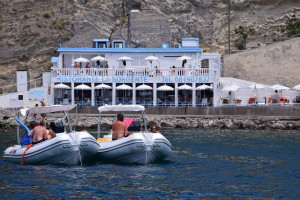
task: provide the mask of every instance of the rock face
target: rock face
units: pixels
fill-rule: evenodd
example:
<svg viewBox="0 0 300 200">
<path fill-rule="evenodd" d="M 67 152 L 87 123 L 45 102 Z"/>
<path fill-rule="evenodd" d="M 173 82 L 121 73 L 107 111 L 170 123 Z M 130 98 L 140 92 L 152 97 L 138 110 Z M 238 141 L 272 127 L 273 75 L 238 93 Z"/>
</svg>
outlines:
<svg viewBox="0 0 300 200">
<path fill-rule="evenodd" d="M 169 43 L 171 48 L 180 38 L 189 37 L 196 37 L 202 39 L 201 44 L 205 51 L 214 51 L 224 52 L 228 47 L 228 1 L 206 0 L 126 0 L 122 1 L 116 0 L 53 0 L 49 1 L 35 0 L 1 0 L 0 5 L 0 44 L 0 84 L 6 84 L 15 82 L 15 70 L 29 70 L 29 79 L 35 79 L 41 76 L 41 72 L 49 70 L 51 65 L 50 60 L 51 56 L 57 55 L 56 50 L 58 46 L 73 47 L 92 47 L 92 40 L 97 38 L 128 39 L 128 12 L 133 9 L 140 9 L 140 12 L 130 12 L 131 46 L 152 47 L 158 47 L 163 43 Z M 231 19 L 230 27 L 232 46 L 233 47 L 238 36 L 234 34 L 234 29 L 239 26 L 253 26 L 257 34 L 250 36 L 248 46 L 255 46 L 259 43 L 263 44 L 283 38 L 277 30 L 283 27 L 287 19 L 298 18 L 300 10 L 299 0 L 258 0 L 254 1 L 242 0 L 231 0 L 231 9 L 230 13 Z M 253 65 L 246 65 L 242 67 L 250 71 Z M 268 73 L 262 65 L 261 70 Z M 285 81 L 291 77 L 283 77 Z M 238 78 L 245 78 L 240 74 Z M 139 44 L 134 43 L 139 39 Z M 245 75 L 247 80 L 249 75 Z"/>
</svg>

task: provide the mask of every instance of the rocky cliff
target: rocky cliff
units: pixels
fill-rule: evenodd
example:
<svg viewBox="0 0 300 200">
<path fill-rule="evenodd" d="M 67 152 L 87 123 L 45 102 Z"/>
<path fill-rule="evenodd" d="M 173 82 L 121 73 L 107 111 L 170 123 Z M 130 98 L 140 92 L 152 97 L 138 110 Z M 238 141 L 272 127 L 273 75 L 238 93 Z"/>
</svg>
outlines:
<svg viewBox="0 0 300 200">
<path fill-rule="evenodd" d="M 255 28 L 255 34 L 249 37 L 247 46 L 255 46 L 285 38 L 278 30 L 284 26 L 287 20 L 300 17 L 300 5 L 299 0 L 230 0 L 230 6 L 227 0 L 167 0 L 163 1 L 159 0 L 77 0 L 1 0 L 0 5 L 0 58 L 0 84 L 15 83 L 15 70 L 29 70 L 29 79 L 35 79 L 41 76 L 41 72 L 50 70 L 50 57 L 57 55 L 56 50 L 58 46 L 73 47 L 91 47 L 94 38 L 128 39 L 128 18 L 130 18 L 131 46 L 159 47 L 163 43 L 176 44 L 181 37 L 196 37 L 202 39 L 201 44 L 205 51 L 225 53 L 228 48 L 228 15 L 230 7 L 230 35 L 232 50 L 239 36 L 234 34 L 234 29 L 241 25 Z M 141 41 L 138 45 L 134 42 L 137 40 Z M 140 12 L 129 12 L 136 9 Z M 244 78 L 242 74 L 237 78 Z M 242 67 L 249 68 L 246 64 Z M 265 71 L 264 66 L 260 70 Z M 288 80 L 291 77 L 283 77 Z"/>
</svg>

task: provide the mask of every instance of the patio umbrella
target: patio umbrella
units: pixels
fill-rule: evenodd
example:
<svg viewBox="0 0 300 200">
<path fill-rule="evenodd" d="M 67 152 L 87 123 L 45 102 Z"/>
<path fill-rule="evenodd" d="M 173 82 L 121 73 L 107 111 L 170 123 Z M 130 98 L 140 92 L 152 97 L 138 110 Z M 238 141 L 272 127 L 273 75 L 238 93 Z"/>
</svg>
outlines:
<svg viewBox="0 0 300 200">
<path fill-rule="evenodd" d="M 165 91 L 165 105 L 166 103 L 166 92 L 169 91 L 174 91 L 174 88 L 165 84 L 157 88 L 157 91 Z"/>
<path fill-rule="evenodd" d="M 195 88 L 198 90 L 202 90 L 213 89 L 213 88 L 214 87 L 210 86 L 204 84 L 202 85 L 201 85 Z"/>
<path fill-rule="evenodd" d="M 91 90 L 91 87 L 87 85 L 83 84 L 79 85 L 73 88 L 77 90 L 82 90 L 82 102 L 84 100 L 83 97 L 83 90 Z"/>
<path fill-rule="evenodd" d="M 152 90 L 153 88 L 152 87 L 148 85 L 142 84 L 143 85 L 138 85 L 140 86 L 136 87 L 136 90 Z M 140 93 L 138 94 L 142 96 L 143 95 L 147 95 L 148 93 L 143 94 L 141 91 Z M 145 103 L 145 97 L 143 98 L 144 100 L 144 105 Z"/>
<path fill-rule="evenodd" d="M 134 89 L 130 86 L 125 84 L 123 84 L 116 87 L 117 90 L 125 90 L 123 91 L 127 90 L 131 90 Z M 123 94 L 123 105 L 124 103 L 124 99 L 126 96 L 126 92 L 124 96 L 124 92 Z"/>
<path fill-rule="evenodd" d="M 211 90 L 214 89 L 212 88 L 214 87 L 204 84 L 202 85 L 201 85 L 195 88 L 198 90 L 209 90 L 207 89 Z M 205 91 L 204 93 L 204 99 L 205 97 Z"/>
<path fill-rule="evenodd" d="M 137 87 L 136 86 L 136 90 L 152 90 L 153 88 L 152 87 L 148 85 L 143 84 L 141 85 Z"/>
<path fill-rule="evenodd" d="M 185 90 L 185 99 L 184 100 L 186 101 L 187 94 L 187 90 L 193 90 L 193 87 L 190 86 L 186 84 L 180 86 L 179 85 L 178 90 Z"/>
<path fill-rule="evenodd" d="M 108 85 L 101 83 L 103 84 L 100 84 L 94 87 L 94 89 L 102 89 L 102 95 L 103 97 L 102 96 L 103 104 L 104 106 L 104 89 L 111 89 L 112 87 Z"/>
<path fill-rule="evenodd" d="M 111 89 L 112 87 L 108 85 L 101 83 L 103 84 L 98 85 L 93 88 L 97 89 Z"/>
<path fill-rule="evenodd" d="M 83 84 L 79 85 L 75 87 L 74 88 L 74 89 L 81 90 L 91 90 L 91 87 L 87 85 Z"/>
<path fill-rule="evenodd" d="M 300 91 L 300 84 L 297 85 L 292 88 L 294 90 L 296 90 Z"/>
<path fill-rule="evenodd" d="M 77 58 L 73 61 L 76 62 L 89 62 L 89 60 L 85 58 L 81 57 Z"/>
<path fill-rule="evenodd" d="M 52 88 L 59 89 L 70 89 L 72 88 L 67 85 L 62 83 L 59 84 L 57 84 Z"/>
<path fill-rule="evenodd" d="M 116 60 L 121 61 L 122 61 L 125 68 L 126 64 L 126 61 L 133 61 L 133 59 L 129 57 L 125 56 L 121 57 L 120 57 Z"/>
<path fill-rule="evenodd" d="M 236 85 L 232 84 L 226 86 L 221 90 L 224 91 L 228 91 L 230 96 L 230 103 L 234 103 L 231 101 L 233 101 L 231 92 L 238 91 L 236 90 L 240 89 L 240 87 Z"/>
<path fill-rule="evenodd" d="M 254 89 L 255 100 L 257 97 L 257 89 L 261 89 L 265 88 L 265 86 L 261 84 L 255 83 L 249 86 L 248 87 L 248 88 L 253 89 Z"/>
<path fill-rule="evenodd" d="M 182 67 L 184 67 L 184 66 L 187 61 L 188 60 L 192 60 L 192 58 L 187 56 L 180 56 L 182 57 L 178 57 L 176 60 L 182 61 Z"/>
<path fill-rule="evenodd" d="M 178 57 L 176 60 L 182 61 L 185 60 L 192 60 L 192 58 L 187 56 L 180 56 L 182 57 Z"/>
<path fill-rule="evenodd" d="M 72 88 L 67 85 L 62 83 L 58 84 L 57 84 L 52 88 L 58 89 L 62 89 L 60 90 L 61 92 L 61 96 L 63 99 L 62 90 L 65 89 L 70 89 Z"/>
<path fill-rule="evenodd" d="M 106 61 L 106 58 L 105 58 L 101 56 L 98 56 L 94 57 L 90 60 L 93 61 Z"/>
<path fill-rule="evenodd" d="M 288 90 L 291 88 L 278 84 L 274 84 L 276 85 L 271 86 L 272 89 L 280 91 L 283 90 Z"/>
<path fill-rule="evenodd" d="M 223 88 L 222 91 L 230 91 L 228 92 L 237 91 L 239 88 L 240 90 L 240 87 L 236 85 L 230 84 L 232 85 L 228 85 Z"/>
<path fill-rule="evenodd" d="M 160 59 L 159 58 L 154 56 L 149 56 L 145 58 L 144 59 L 144 60 L 149 61 L 151 65 L 151 70 L 152 68 L 152 61 L 156 61 Z"/>
</svg>

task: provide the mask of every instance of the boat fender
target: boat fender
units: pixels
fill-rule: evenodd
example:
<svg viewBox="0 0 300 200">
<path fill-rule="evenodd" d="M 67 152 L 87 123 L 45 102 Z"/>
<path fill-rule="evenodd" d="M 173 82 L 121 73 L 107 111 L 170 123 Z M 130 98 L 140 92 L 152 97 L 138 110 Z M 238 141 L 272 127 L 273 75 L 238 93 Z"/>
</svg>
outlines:
<svg viewBox="0 0 300 200">
<path fill-rule="evenodd" d="M 23 154 L 21 164 L 24 165 L 25 163 L 25 155 L 28 150 L 34 145 L 30 144 L 29 144 L 25 150 Z"/>
</svg>

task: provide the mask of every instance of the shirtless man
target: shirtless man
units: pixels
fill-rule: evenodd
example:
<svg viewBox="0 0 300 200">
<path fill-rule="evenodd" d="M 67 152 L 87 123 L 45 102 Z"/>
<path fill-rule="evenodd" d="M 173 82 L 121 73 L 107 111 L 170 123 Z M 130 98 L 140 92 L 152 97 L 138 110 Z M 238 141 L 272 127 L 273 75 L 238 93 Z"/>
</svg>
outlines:
<svg viewBox="0 0 300 200">
<path fill-rule="evenodd" d="M 34 130 L 33 128 L 28 136 L 33 138 L 32 140 L 32 144 L 36 144 L 46 140 L 48 139 L 48 133 L 47 129 L 42 125 L 44 125 L 43 120 L 41 123 L 34 127 Z"/>
<path fill-rule="evenodd" d="M 117 117 L 117 121 L 113 123 L 112 128 L 113 133 L 112 136 L 112 140 L 115 140 L 120 138 L 125 137 L 131 134 L 131 133 L 128 132 L 128 128 L 126 123 L 123 122 L 124 117 L 123 114 L 118 114 Z"/>
</svg>

